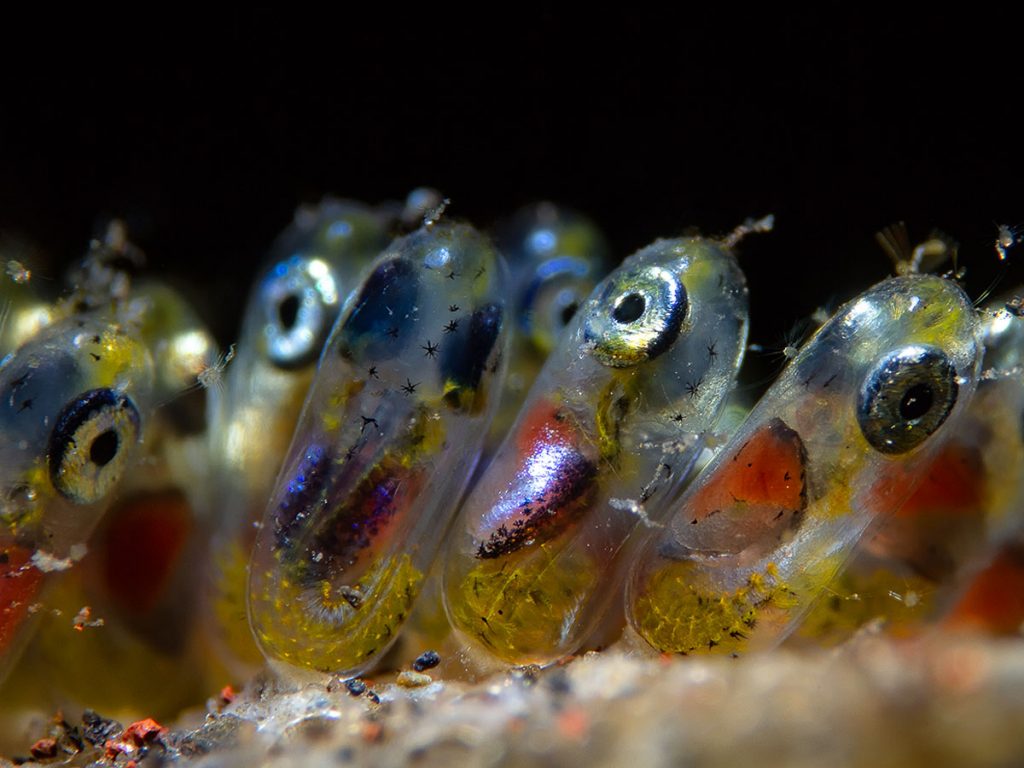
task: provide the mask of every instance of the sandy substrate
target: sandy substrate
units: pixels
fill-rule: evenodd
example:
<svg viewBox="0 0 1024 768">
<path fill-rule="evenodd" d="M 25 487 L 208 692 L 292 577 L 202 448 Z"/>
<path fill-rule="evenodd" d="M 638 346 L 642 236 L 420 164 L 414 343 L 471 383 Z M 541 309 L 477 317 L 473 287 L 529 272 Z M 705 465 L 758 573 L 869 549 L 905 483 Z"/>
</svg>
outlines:
<svg viewBox="0 0 1024 768">
<path fill-rule="evenodd" d="M 589 654 L 549 670 L 524 669 L 493 675 L 473 684 L 447 680 L 436 671 L 392 674 L 365 681 L 322 680 L 295 688 L 268 676 L 254 680 L 229 703 L 211 701 L 209 714 L 165 731 L 147 723 L 133 728 L 99 719 L 53 727 L 36 748 L 55 752 L 39 764 L 159 765 L 164 764 L 241 767 L 346 765 L 485 766 L 583 765 L 634 766 L 776 764 L 795 766 L 849 765 L 1006 766 L 1024 764 L 1024 641 L 937 637 L 906 645 L 867 635 L 837 650 L 785 651 L 739 658 L 641 658 L 615 651 Z"/>
</svg>

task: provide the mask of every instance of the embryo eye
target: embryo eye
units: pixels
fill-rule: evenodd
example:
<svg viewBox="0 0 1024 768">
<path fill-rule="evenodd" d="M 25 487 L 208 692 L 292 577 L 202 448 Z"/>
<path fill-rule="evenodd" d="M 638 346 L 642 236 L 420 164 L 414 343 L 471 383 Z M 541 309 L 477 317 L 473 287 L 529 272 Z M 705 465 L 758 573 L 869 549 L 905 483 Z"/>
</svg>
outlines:
<svg viewBox="0 0 1024 768">
<path fill-rule="evenodd" d="M 83 393 L 68 403 L 59 414 L 50 436 L 49 453 L 49 468 L 51 480 L 57 491 L 75 503 L 88 504 L 103 498 L 119 481 L 130 459 L 130 448 L 138 441 L 140 418 L 135 404 L 123 394 L 104 388 Z"/>
<path fill-rule="evenodd" d="M 589 303 L 590 315 L 585 320 L 585 339 L 592 344 L 594 356 L 603 364 L 612 367 L 628 367 L 656 357 L 666 351 L 677 338 L 687 313 L 688 299 L 685 287 L 675 274 L 663 267 L 652 266 L 626 273 L 615 280 L 608 282 L 595 303 Z"/>
<path fill-rule="evenodd" d="M 267 356 L 273 364 L 283 369 L 293 369 L 307 365 L 317 358 L 329 332 L 339 304 L 337 286 L 329 269 L 323 260 L 294 257 L 274 266 L 259 288 L 264 315 L 263 332 L 266 343 Z"/>
<path fill-rule="evenodd" d="M 944 423 L 956 402 L 958 391 L 955 368 L 946 355 L 935 347 L 913 345 L 902 348 L 884 358 L 867 377 L 859 395 L 857 415 L 861 430 L 868 442 L 878 451 L 888 454 L 902 454 L 918 446 Z"/>
</svg>

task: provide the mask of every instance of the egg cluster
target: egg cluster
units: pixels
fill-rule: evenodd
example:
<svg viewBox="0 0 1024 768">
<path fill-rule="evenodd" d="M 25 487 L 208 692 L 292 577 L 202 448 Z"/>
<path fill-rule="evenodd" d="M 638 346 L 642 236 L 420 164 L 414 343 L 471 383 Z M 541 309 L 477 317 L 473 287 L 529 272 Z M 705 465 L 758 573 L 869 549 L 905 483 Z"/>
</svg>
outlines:
<svg viewBox="0 0 1024 768">
<path fill-rule="evenodd" d="M 611 268 L 608 250 L 592 222 L 548 203 L 529 207 L 491 237 L 446 217 L 440 200 L 418 191 L 403 205 L 374 206 L 334 198 L 298 211 L 257 275 L 237 342 L 222 355 L 198 315 L 172 288 L 140 275 L 137 253 L 117 225 L 93 246 L 59 298 L 43 296 L 24 263 L 8 258 L 0 351 L 0 669 L 12 702 L 42 691 L 56 703 L 172 711 L 207 696 L 214 680 L 244 680 L 267 662 L 282 675 L 321 673 L 352 677 L 381 664 L 400 637 L 455 648 L 494 665 L 548 664 L 618 635 L 624 617 L 630 647 L 672 653 L 735 653 L 790 642 L 835 642 L 874 618 L 903 633 L 938 624 L 1014 632 L 1021 626 L 1024 460 L 1021 320 L 1007 309 L 976 310 L 955 280 L 910 269 L 869 289 L 827 318 L 752 408 L 736 387 L 748 333 L 748 287 L 734 251 L 745 236 L 771 228 L 770 219 L 747 223 L 728 236 L 660 239 Z"/>
</svg>

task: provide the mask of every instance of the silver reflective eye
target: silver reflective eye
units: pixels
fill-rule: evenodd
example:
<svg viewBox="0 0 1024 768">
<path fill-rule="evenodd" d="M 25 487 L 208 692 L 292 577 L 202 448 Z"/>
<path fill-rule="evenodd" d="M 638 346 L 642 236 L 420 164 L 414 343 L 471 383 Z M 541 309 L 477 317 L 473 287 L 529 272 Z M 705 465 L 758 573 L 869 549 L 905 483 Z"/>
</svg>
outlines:
<svg viewBox="0 0 1024 768">
<path fill-rule="evenodd" d="M 858 400 L 858 423 L 867 441 L 877 450 L 886 454 L 902 454 L 918 446 L 944 423 L 956 402 L 958 390 L 955 367 L 944 353 L 936 347 L 913 345 L 902 348 L 882 359 L 864 382 Z"/>
<path fill-rule="evenodd" d="M 585 340 L 592 345 L 593 354 L 602 364 L 612 367 L 629 367 L 658 356 L 667 350 L 678 337 L 687 313 L 688 303 L 687 293 L 683 284 L 674 273 L 660 266 L 649 266 L 638 270 L 625 273 L 607 282 L 595 302 L 586 305 L 590 313 L 584 320 Z"/>
<path fill-rule="evenodd" d="M 290 369 L 304 366 L 316 360 L 326 339 L 339 308 L 338 286 L 329 265 L 321 259 L 294 256 L 275 265 L 263 281 L 260 288 L 260 301 L 264 315 L 263 331 L 268 359 L 279 368 Z"/>
<path fill-rule="evenodd" d="M 533 278 L 523 294 L 519 311 L 519 323 L 528 338 L 538 350 L 545 354 L 549 353 L 557 343 L 561 334 L 594 287 L 594 279 L 589 265 L 581 259 L 570 257 L 559 257 L 547 261 L 538 266 Z"/>
</svg>

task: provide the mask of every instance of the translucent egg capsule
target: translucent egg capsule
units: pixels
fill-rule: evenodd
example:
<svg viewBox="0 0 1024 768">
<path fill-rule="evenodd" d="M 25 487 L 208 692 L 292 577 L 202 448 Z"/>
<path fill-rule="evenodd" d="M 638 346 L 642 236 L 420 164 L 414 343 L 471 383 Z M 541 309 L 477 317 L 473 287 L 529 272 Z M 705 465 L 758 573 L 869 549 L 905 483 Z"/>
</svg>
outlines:
<svg viewBox="0 0 1024 768">
<path fill-rule="evenodd" d="M 395 241 L 379 258 L 348 302 L 327 345 L 253 551 L 249 589 L 249 616 L 255 636 L 267 657 L 293 666 L 347 674 L 367 668 L 388 649 L 411 608 L 475 464 L 500 391 L 506 342 L 505 268 L 496 250 L 471 227 L 440 222 Z"/>
<path fill-rule="evenodd" d="M 704 433 L 714 424 L 732 384 L 745 346 L 748 323 L 746 283 L 732 252 L 720 243 L 700 237 L 658 241 L 630 257 L 598 285 L 576 313 L 536 381 L 512 429 L 466 501 L 455 528 L 444 573 L 444 596 L 449 618 L 462 635 L 497 658 L 510 663 L 547 663 L 574 651 L 597 622 L 615 586 L 615 559 L 627 536 L 641 520 L 652 522 L 699 452 Z"/>
<path fill-rule="evenodd" d="M 67 569 L 86 552 L 84 542 L 109 502 L 110 495 L 138 456 L 138 448 L 152 405 L 153 369 L 150 354 L 134 332 L 94 314 L 66 319 L 38 333 L 0 366 L 0 671 L 5 671 L 26 636 L 25 628 L 47 573 Z"/>
<path fill-rule="evenodd" d="M 562 332 L 608 267 L 609 249 L 604 237 L 593 222 L 581 215 L 547 202 L 543 202 L 523 208 L 497 234 L 497 244 L 508 261 L 515 299 L 516 323 L 524 341 L 544 357 L 555 348 Z"/>
<path fill-rule="evenodd" d="M 1024 623 L 1024 321 L 1017 312 L 1024 287 L 1018 287 L 1005 309 L 995 312 L 987 318 L 984 327 L 986 371 L 993 374 L 980 383 L 978 393 L 968 415 L 978 424 L 974 429 L 989 437 L 984 442 L 981 478 L 984 535 L 966 541 L 973 544 L 979 537 L 987 546 L 982 555 L 973 547 L 965 546 L 962 538 L 951 559 L 959 566 L 953 585 L 942 590 L 936 602 L 944 627 L 1011 636 L 1018 636 Z"/>
<path fill-rule="evenodd" d="M 318 207 L 300 207 L 291 226 L 276 241 L 249 298 L 238 345 L 218 364 L 203 373 L 211 401 L 210 436 L 211 474 L 206 505 L 219 522 L 213 550 L 214 568 L 209 626 L 219 655 L 241 675 L 262 659 L 253 644 L 246 619 L 245 576 L 256 524 L 264 510 L 316 368 L 320 353 L 348 293 L 353 289 L 359 273 L 385 248 L 389 240 L 390 216 L 357 202 L 326 199 Z"/>
<path fill-rule="evenodd" d="M 603 235 L 588 218 L 545 201 L 521 209 L 497 232 L 497 244 L 509 263 L 515 323 L 504 394 L 487 443 L 496 448 L 511 426 L 528 391 L 548 355 L 555 347 L 563 331 L 596 284 L 608 272 L 609 250 Z"/>
<path fill-rule="evenodd" d="M 955 432 L 949 435 L 920 473 L 920 480 L 910 497 L 891 515 L 877 521 L 859 543 L 846 569 L 827 586 L 833 598 L 817 602 L 801 627 L 797 636 L 828 642 L 844 639 L 866 622 L 884 619 L 888 630 L 900 634 L 914 632 L 945 614 L 972 575 L 988 561 L 994 550 L 1024 530 L 1024 377 L 1020 376 L 1024 359 L 1024 321 L 996 305 L 982 312 L 979 321 L 983 340 L 985 373 Z"/>
<path fill-rule="evenodd" d="M 951 433 L 975 390 L 981 351 L 978 323 L 969 300 L 955 283 L 933 276 L 907 276 L 884 281 L 846 305 L 810 339 L 754 409 L 733 438 L 673 506 L 672 522 L 642 547 L 627 584 L 627 614 L 634 629 L 651 645 L 662 652 L 732 652 L 779 642 L 838 570 L 871 521 L 896 509 L 908 497 L 928 463 Z"/>
<path fill-rule="evenodd" d="M 353 202 L 328 199 L 315 208 L 300 208 L 292 225 L 279 236 L 248 301 L 240 338 L 222 382 L 212 388 L 217 397 L 212 434 L 220 478 L 231 490 L 221 496 L 227 507 L 221 511 L 232 522 L 248 517 L 254 504 L 261 510 L 287 444 L 324 344 L 356 276 L 388 243 L 388 221 L 369 207 Z"/>
<path fill-rule="evenodd" d="M 976 567 L 988 548 L 1015 536 L 1024 526 L 1024 375 L 1024 321 L 1003 310 L 989 309 L 979 317 L 986 371 L 955 433 L 951 435 L 928 468 L 923 486 L 881 527 L 879 536 L 869 543 L 871 552 L 899 557 L 920 574 L 937 581 L 948 581 Z"/>
<path fill-rule="evenodd" d="M 59 614 L 47 611 L 25 662 L 37 661 L 20 676 L 31 675 L 36 690 L 49 685 L 48 708 L 76 709 L 87 705 L 129 719 L 145 716 L 166 717 L 203 696 L 203 664 L 195 640 L 203 563 L 206 557 L 211 522 L 194 502 L 193 492 L 204 478 L 206 465 L 203 394 L 196 377 L 216 360 L 216 343 L 194 310 L 179 292 L 159 281 L 133 281 L 123 312 L 136 320 L 139 338 L 150 351 L 154 366 L 153 398 L 157 404 L 148 420 L 145 445 L 139 447 L 142 460 L 123 477 L 89 543 L 89 552 L 76 567 L 74 578 L 62 580 L 47 599 L 47 606 L 61 609 Z M 90 621 L 103 623 L 102 631 L 85 631 L 71 620 L 82 606 L 90 606 Z"/>
</svg>

